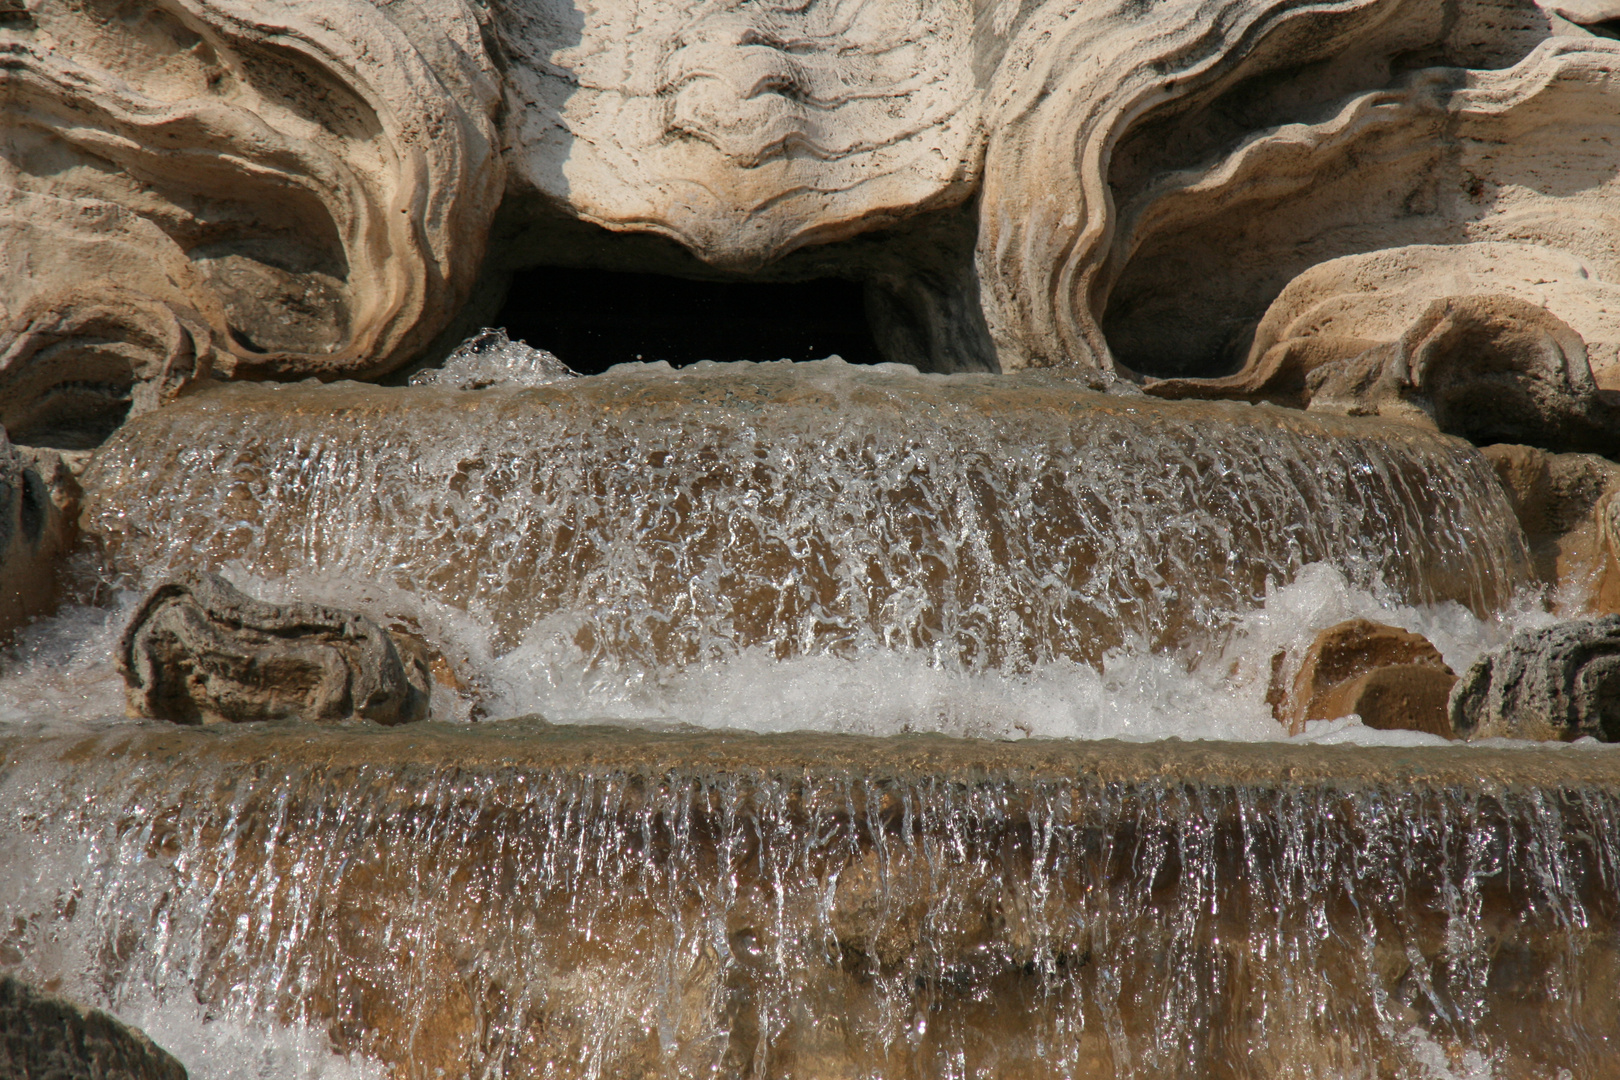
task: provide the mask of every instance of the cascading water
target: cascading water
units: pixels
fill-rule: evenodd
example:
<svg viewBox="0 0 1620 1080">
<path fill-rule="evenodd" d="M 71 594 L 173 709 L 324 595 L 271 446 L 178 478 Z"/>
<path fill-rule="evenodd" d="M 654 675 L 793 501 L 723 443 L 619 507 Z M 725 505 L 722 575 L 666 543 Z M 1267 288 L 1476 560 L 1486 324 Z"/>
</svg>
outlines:
<svg viewBox="0 0 1620 1080">
<path fill-rule="evenodd" d="M 664 715 L 705 723 L 673 685 L 731 669 L 768 682 L 766 670 L 809 669 L 818 690 L 842 679 L 828 657 L 875 669 L 898 662 L 919 680 L 959 674 L 1038 675 L 1072 664 L 1099 665 L 1111 651 L 1193 657 L 1217 647 L 1236 622 L 1312 563 L 1336 566 L 1358 590 L 1415 606 L 1457 601 L 1479 615 L 1501 609 L 1526 578 L 1523 538 L 1488 465 L 1455 441 L 1388 424 L 1325 421 L 1266 407 L 1103 397 L 1056 378 L 941 377 L 830 362 L 655 367 L 533 388 L 480 390 L 238 386 L 188 400 L 131 424 L 98 457 L 89 478 L 94 528 L 110 540 L 116 565 L 155 576 L 174 566 L 230 566 L 258 581 L 283 581 L 290 571 L 339 583 L 334 602 L 367 602 L 341 590 L 348 581 L 391 592 L 378 615 L 472 613 L 471 668 L 507 689 L 498 711 L 565 717 Z"/>
<path fill-rule="evenodd" d="M 6 878 L 0 900 L 13 919 L 0 944 L 30 977 L 112 1004 L 182 1049 L 212 1020 L 313 1030 L 397 1076 L 1164 1077 L 1614 1077 L 1620 979 L 1620 840 L 1614 833 L 1620 761 L 1603 752 L 1451 750 L 1417 766 L 1396 750 L 1022 743 L 984 748 L 929 736 L 888 743 L 844 737 L 641 735 L 616 730 L 521 728 L 481 739 L 447 729 L 354 736 L 289 729 L 196 736 L 148 730 L 10 744 L 0 785 Z M 242 1061 L 209 1075 L 256 1075 Z M 1506 766 L 1520 781 L 1480 783 Z"/>
<path fill-rule="evenodd" d="M 68 610 L 26 632 L 0 682 L 0 968 L 115 1010 L 175 1049 L 202 1080 L 291 1077 L 1281 1077 L 1518 1080 L 1617 1076 L 1620 985 L 1620 758 L 1600 749 L 1445 748 L 1429 735 L 1372 733 L 1395 748 L 1290 744 L 1263 701 L 1273 656 L 1341 618 L 1363 614 L 1423 630 L 1455 666 L 1541 612 L 1525 601 L 1525 541 L 1487 464 L 1464 443 L 1390 423 L 1093 393 L 1054 376 L 937 376 L 828 363 L 641 367 L 529 387 L 232 386 L 205 391 L 125 425 L 86 473 L 91 529 L 104 540 L 110 601 Z M 109 649 L 139 585 L 187 566 L 222 569 L 267 599 L 318 598 L 416 628 L 447 652 L 470 691 L 440 690 L 440 719 L 544 713 L 542 720 L 334 731 L 281 727 L 199 732 L 124 720 Z M 866 736 L 909 731 L 1065 739 L 1021 742 Z M 1118 736 L 1265 740 L 1215 743 L 1081 741 Z M 703 728 L 855 732 L 761 737 Z M 1342 722 L 1307 737 L 1368 739 Z M 576 726 L 598 716 L 635 728 Z"/>
</svg>

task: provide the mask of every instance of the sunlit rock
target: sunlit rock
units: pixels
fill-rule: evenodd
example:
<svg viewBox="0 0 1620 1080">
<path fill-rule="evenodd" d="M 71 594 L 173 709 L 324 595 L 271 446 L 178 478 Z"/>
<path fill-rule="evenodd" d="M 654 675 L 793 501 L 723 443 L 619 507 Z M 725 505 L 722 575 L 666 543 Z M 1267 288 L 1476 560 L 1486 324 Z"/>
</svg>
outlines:
<svg viewBox="0 0 1620 1080">
<path fill-rule="evenodd" d="M 1582 338 L 1545 308 L 1512 297 L 1487 295 L 1435 299 L 1395 341 L 1382 344 L 1317 336 L 1292 337 L 1268 350 L 1253 366 L 1233 376 L 1215 380 L 1179 379 L 1150 384 L 1149 391 L 1162 397 L 1229 397 L 1277 402 L 1348 415 L 1381 415 L 1435 427 L 1482 444 L 1500 442 L 1528 443 L 1555 451 L 1620 452 L 1620 405 L 1596 386 Z"/>
<path fill-rule="evenodd" d="M 81 1007 L 59 997 L 38 991 L 11 976 L 0 972 L 0 1075 L 24 1080 L 187 1080 L 186 1069 L 142 1033 L 100 1010 Z"/>
<path fill-rule="evenodd" d="M 8 52 L 5 247 L 17 266 L 0 292 L 16 384 L 105 383 L 92 428 L 128 399 L 139 409 L 193 376 L 375 376 L 418 358 L 468 301 L 501 203 L 503 224 L 485 288 L 498 290 L 502 268 L 541 263 L 865 278 L 891 356 L 946 370 L 1074 365 L 1162 377 L 1223 375 L 1266 354 L 1277 333 L 1380 343 L 1436 298 L 1492 291 L 1546 306 L 1592 343 L 1601 380 L 1620 368 L 1613 299 L 1620 268 L 1611 240 L 1620 153 L 1606 136 L 1618 95 L 1609 77 L 1620 51 L 1600 20 L 1513 0 L 1453 6 L 1438 0 L 1345 0 L 1326 9 L 1267 0 L 968 4 L 952 0 L 876 0 L 834 5 L 575 4 L 562 0 L 287 3 L 287 1 L 40 5 L 0 24 Z M 826 247 L 964 207 L 965 242 L 908 239 Z M 675 245 L 612 248 L 607 233 L 643 234 Z M 112 308 L 93 333 L 78 310 Z"/>
<path fill-rule="evenodd" d="M 1408 729 L 1452 737 L 1446 702 L 1456 678 L 1436 648 L 1420 634 L 1358 618 L 1324 629 L 1296 662 L 1291 685 L 1275 679 L 1270 695 L 1279 719 L 1288 724 L 1291 733 L 1301 733 L 1308 721 L 1334 719 L 1356 713 L 1367 727 L 1386 730 Z M 1289 665 L 1281 658 L 1275 675 L 1282 676 Z"/>
<path fill-rule="evenodd" d="M 94 0 L 81 4 L 32 4 L 0 21 L 5 144 L 0 203 L 0 331 L 0 415 L 18 439 L 56 445 L 31 430 L 93 446 L 127 409 L 152 408 L 193 378 L 373 375 L 390 370 L 420 351 L 467 298 L 503 182 L 493 120 L 501 93 L 475 6 L 452 0 L 399 4 L 346 0 L 317 4 Z"/>
<path fill-rule="evenodd" d="M 1566 740 L 1591 736 L 1605 742 L 1620 742 L 1620 615 L 1596 619 L 1567 621 L 1545 629 L 1520 632 L 1503 648 L 1483 656 L 1463 675 L 1451 695 L 1450 712 L 1455 729 L 1471 738 L 1506 737 Z"/>
<path fill-rule="evenodd" d="M 365 616 L 308 604 L 271 605 L 247 596 L 216 575 L 200 574 L 164 583 L 152 591 L 135 614 L 119 645 L 118 664 L 127 685 L 130 714 L 192 724 L 294 719 L 320 723 L 367 720 L 383 724 L 405 723 L 426 718 L 431 687 L 427 658 L 418 646 L 401 650 L 387 632 Z"/>
</svg>

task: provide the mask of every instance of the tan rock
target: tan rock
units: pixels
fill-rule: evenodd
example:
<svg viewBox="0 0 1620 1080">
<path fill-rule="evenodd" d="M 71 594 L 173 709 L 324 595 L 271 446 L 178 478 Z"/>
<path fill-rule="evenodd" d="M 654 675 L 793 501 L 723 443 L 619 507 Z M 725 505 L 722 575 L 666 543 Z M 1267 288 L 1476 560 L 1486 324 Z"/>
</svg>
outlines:
<svg viewBox="0 0 1620 1080">
<path fill-rule="evenodd" d="M 1596 385 L 1582 337 L 1547 309 L 1510 295 L 1474 295 L 1434 299 L 1395 341 L 1376 345 L 1358 337 L 1296 336 L 1273 345 L 1237 375 L 1215 380 L 1177 379 L 1148 385 L 1149 392 L 1169 398 L 1208 397 L 1263 400 L 1345 415 L 1378 415 L 1410 421 L 1484 444 L 1509 441 L 1564 451 L 1620 454 L 1620 405 Z"/>
<path fill-rule="evenodd" d="M 1322 630 L 1306 651 L 1285 691 L 1281 682 L 1286 665 L 1277 664 L 1270 699 L 1278 719 L 1288 725 L 1292 735 L 1302 732 L 1307 721 L 1333 719 L 1356 712 L 1367 726 L 1386 730 L 1409 729 L 1452 737 L 1446 712 L 1447 698 L 1456 677 L 1433 645 L 1421 635 L 1364 619 L 1352 619 Z"/>
</svg>

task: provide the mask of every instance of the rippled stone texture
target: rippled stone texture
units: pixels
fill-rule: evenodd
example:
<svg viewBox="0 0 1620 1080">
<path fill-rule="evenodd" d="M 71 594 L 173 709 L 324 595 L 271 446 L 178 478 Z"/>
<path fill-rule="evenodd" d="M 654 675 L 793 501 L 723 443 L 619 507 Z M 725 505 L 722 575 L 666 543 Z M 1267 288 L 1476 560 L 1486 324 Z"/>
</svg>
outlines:
<svg viewBox="0 0 1620 1080">
<path fill-rule="evenodd" d="M 9 975 L 0 973 L 0 1074 L 11 1080 L 187 1080 L 186 1069 L 139 1031 L 126 1026 L 104 1012 L 81 1007 L 60 998 L 37 991 Z"/>
<path fill-rule="evenodd" d="M 0 931 L 19 971 L 97 994 L 130 994 L 200 1004 L 223 1023 L 302 1022 L 403 1080 L 443 1075 L 937 1077 L 948 1074 L 1105 1079 L 1430 1077 L 1427 1062 L 1450 1060 L 1503 1080 L 1615 1080 L 1619 987 L 1619 756 L 1605 751 L 1034 742 L 632 731 L 519 722 L 457 729 L 164 728 L 0 737 L 0 899 L 16 921 Z"/>
<path fill-rule="evenodd" d="M 1572 739 L 1591 736 L 1606 742 L 1620 742 L 1620 615 L 1597 619 L 1572 620 L 1548 628 L 1521 632 L 1502 648 L 1479 658 L 1455 687 L 1449 704 L 1455 729 L 1474 738 L 1499 736 L 1542 739 Z"/>
<path fill-rule="evenodd" d="M 1458 601 L 1484 613 L 1504 603 L 1527 577 L 1522 536 L 1489 465 L 1462 443 L 1393 423 L 1303 415 L 1270 408 L 1105 396 L 1051 375 L 944 377 L 818 362 L 667 369 L 649 365 L 533 388 L 234 387 L 195 396 L 126 425 L 86 475 L 91 521 L 120 567 L 220 567 L 233 560 L 269 578 L 296 568 L 381 582 L 487 619 L 496 651 L 555 642 L 561 667 L 628 665 L 652 673 L 760 647 L 775 657 L 918 649 L 950 667 L 1014 671 L 1061 657 L 1092 662 L 1127 641 L 1165 649 L 1210 640 L 1309 562 L 1330 561 L 1365 588 L 1386 587 L 1416 602 Z"/>
<path fill-rule="evenodd" d="M 320 723 L 367 720 L 383 724 L 408 723 L 426 718 L 432 686 L 426 660 L 417 650 L 403 651 L 383 628 L 362 615 L 310 604 L 273 605 L 253 599 L 214 574 L 197 574 L 159 584 L 138 608 L 120 642 L 117 662 L 126 684 L 131 715 L 195 724 L 291 719 Z"/>
<path fill-rule="evenodd" d="M 1103 0 L 1093 3 L 939 0 L 581 3 L 564 0 L 339 0 L 317 7 L 280 0 L 85 0 L 29 7 L 0 19 L 7 99 L 5 250 L 22 260 L 0 294 L 16 340 L 0 352 L 0 375 L 15 385 L 79 378 L 143 407 L 195 375 L 373 375 L 417 356 L 466 301 L 501 203 L 492 290 L 502 267 L 540 263 L 867 278 L 898 324 L 921 319 L 922 362 L 945 370 L 1074 365 L 1169 376 L 1222 375 L 1284 340 L 1330 338 L 1334 350 L 1388 343 L 1437 297 L 1500 292 L 1551 309 L 1589 342 L 1605 386 L 1620 378 L 1613 227 L 1620 153 L 1608 135 L 1618 94 L 1609 76 L 1620 53 L 1599 16 L 1517 0 L 1337 0 L 1322 6 L 1279 0 Z M 861 242 L 790 266 L 783 258 L 962 206 L 977 220 L 972 244 L 897 244 L 892 258 Z M 676 241 L 615 248 L 606 231 Z"/>
</svg>

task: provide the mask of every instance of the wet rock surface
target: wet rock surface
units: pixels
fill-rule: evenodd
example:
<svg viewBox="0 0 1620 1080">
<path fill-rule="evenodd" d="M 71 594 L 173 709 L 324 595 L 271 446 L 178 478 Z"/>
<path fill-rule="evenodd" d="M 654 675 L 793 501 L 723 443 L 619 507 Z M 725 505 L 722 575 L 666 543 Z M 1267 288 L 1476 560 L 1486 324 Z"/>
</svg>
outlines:
<svg viewBox="0 0 1620 1080">
<path fill-rule="evenodd" d="M 61 849 L 83 853 L 66 877 L 82 894 L 65 910 L 55 880 L 13 903 L 27 925 L 7 940 L 30 970 L 48 971 L 70 941 L 91 961 L 77 976 L 116 988 L 156 976 L 121 959 L 132 949 L 224 1017 L 293 1016 L 399 1077 L 544 1074 L 548 1062 L 598 1060 L 603 1076 L 749 1075 L 747 1062 L 769 1059 L 790 1075 L 934 1080 L 957 1064 L 968 1075 L 1148 1080 L 1176 1077 L 1263 1075 L 1428 1077 L 1422 1055 L 1483 1047 L 1503 1080 L 1617 1076 L 1605 1046 L 1620 1001 L 1612 881 L 1620 853 L 1613 831 L 1620 754 L 1547 748 L 1394 747 L 784 735 L 558 726 L 532 721 L 402 728 L 148 725 L 72 734 L 0 734 L 0 824 L 30 838 L 14 866 L 31 875 Z M 119 828 L 72 811 L 93 801 Z M 1433 1002 L 1469 1001 L 1462 1021 Z"/>
<path fill-rule="evenodd" d="M 1368 727 L 1387 730 L 1406 729 L 1453 737 L 1445 706 L 1455 677 L 1437 649 L 1424 637 L 1401 628 L 1354 618 L 1323 630 L 1304 653 L 1290 685 L 1285 686 L 1275 677 L 1269 696 L 1276 714 L 1295 735 L 1304 730 L 1305 722 L 1357 714 Z M 1277 676 L 1283 675 L 1279 661 Z"/>
<path fill-rule="evenodd" d="M 99 1010 L 85 1008 L 63 999 L 34 989 L 10 975 L 0 974 L 0 1075 L 9 1080 L 188 1080 L 184 1067 L 142 1033 Z"/>
<path fill-rule="evenodd" d="M 1501 649 L 1479 658 L 1461 678 L 1451 696 L 1449 707 L 1454 728 L 1469 738 L 1504 737 L 1552 740 L 1591 737 L 1607 742 L 1620 742 L 1620 615 L 1597 619 L 1568 621 L 1548 628 L 1522 632 Z"/>
<path fill-rule="evenodd" d="M 56 562 L 69 551 L 76 536 L 76 520 L 81 492 L 76 481 L 58 454 L 13 446 L 0 427 L 0 640 L 30 618 L 51 611 L 57 599 Z"/>
<path fill-rule="evenodd" d="M 432 685 L 425 653 L 417 642 L 401 648 L 383 628 L 364 616 L 324 606 L 294 603 L 278 606 L 253 599 L 214 574 L 194 574 L 160 584 L 142 603 L 120 642 L 117 661 L 125 680 L 130 714 L 193 724 L 293 719 L 322 723 L 367 720 L 383 724 L 406 723 L 426 718 Z"/>
</svg>

